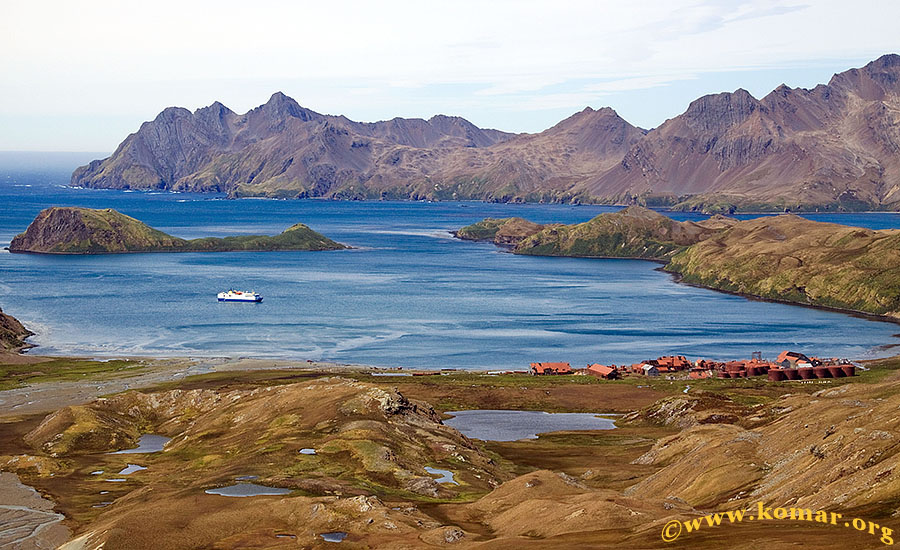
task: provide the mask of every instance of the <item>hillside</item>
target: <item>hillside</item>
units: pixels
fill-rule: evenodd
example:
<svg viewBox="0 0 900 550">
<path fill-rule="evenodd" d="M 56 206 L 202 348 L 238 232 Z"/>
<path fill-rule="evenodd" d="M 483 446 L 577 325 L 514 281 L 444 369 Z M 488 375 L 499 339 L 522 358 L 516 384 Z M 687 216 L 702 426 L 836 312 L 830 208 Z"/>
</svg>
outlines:
<svg viewBox="0 0 900 550">
<path fill-rule="evenodd" d="M 745 90 L 704 96 L 691 103 L 685 112 L 654 129 L 633 146 L 613 169 L 593 176 L 578 184 L 577 190 L 609 200 L 626 201 L 645 196 L 665 196 L 680 209 L 720 212 L 746 211 L 898 209 L 900 199 L 900 55 L 886 55 L 860 69 L 852 69 L 834 76 L 829 83 L 809 90 L 780 86 L 760 100 Z"/>
<path fill-rule="evenodd" d="M 731 219 L 719 217 L 701 222 L 677 222 L 657 212 L 642 207 L 632 206 L 617 212 L 602 214 L 585 223 L 547 227 L 522 240 L 514 250 L 516 254 L 550 256 L 614 257 L 664 260 L 688 246 L 707 238 L 733 223 Z"/>
<path fill-rule="evenodd" d="M 760 297 L 813 305 L 841 308 L 900 318 L 900 230 L 874 230 L 811 221 L 791 214 L 743 221 L 714 237 L 694 245 L 673 257 L 666 270 L 676 273 L 686 282 Z"/>
<path fill-rule="evenodd" d="M 831 380 L 825 388 L 798 383 L 754 384 L 750 381 L 657 381 L 669 396 L 620 418 L 614 431 L 544 433 L 537 439 L 506 442 L 473 441 L 441 422 L 438 409 L 391 388 L 390 382 L 366 382 L 314 372 L 238 372 L 224 378 L 196 377 L 156 391 L 130 391 L 63 408 L 42 418 L 7 417 L 7 437 L 0 439 L 0 464 L 53 500 L 76 534 L 64 548 L 326 548 L 322 533 L 344 532 L 352 548 L 660 548 L 660 532 L 667 522 L 701 520 L 705 514 L 779 506 L 827 510 L 892 526 L 898 497 L 896 436 L 899 399 L 896 359 L 870 365 L 881 381 Z M 677 548 L 872 548 L 886 532 L 838 528 L 814 522 L 761 521 L 729 522 L 726 518 L 720 527 L 685 533 Z M 465 378 L 452 383 L 455 373 L 439 382 L 410 379 L 402 385 L 413 393 L 427 392 L 441 401 L 479 387 L 501 408 L 521 398 L 523 384 L 543 395 L 572 396 L 595 397 L 637 390 L 628 381 L 583 383 L 576 377 Z M 247 482 L 283 490 L 279 495 L 229 499 L 206 491 Z M 134 447 L 143 432 L 171 438 L 159 453 L 121 455 L 110 452 Z M 425 467 L 447 469 L 456 483 L 436 480 Z M 134 462 L 144 470 L 125 468 Z"/>
<path fill-rule="evenodd" d="M 2 312 L 0 308 L 0 355 L 7 353 L 15 353 L 31 347 L 24 339 L 34 334 L 24 327 L 18 320 L 11 316 Z"/>
<path fill-rule="evenodd" d="M 212 252 L 235 251 L 314 250 L 332 250 L 348 248 L 319 234 L 302 224 L 293 225 L 277 236 L 260 236 L 254 235 L 219 238 L 204 238 L 187 240 L 172 236 L 152 228 L 137 220 L 111 209 L 100 210 L 74 207 L 53 207 L 41 211 L 25 232 L 12 239 L 9 248 L 10 252 L 21 252 L 55 254 L 97 254 L 139 252 Z"/>
<path fill-rule="evenodd" d="M 700 97 L 683 112 L 649 132 L 632 126 L 609 108 L 586 109 L 537 134 L 514 134 L 482 129 L 461 118 L 438 115 L 427 120 L 398 118 L 374 123 L 355 122 L 346 117 L 318 114 L 279 92 L 261 106 L 239 115 L 218 102 L 193 112 L 171 106 L 125 139 L 111 156 L 76 169 L 70 182 L 76 186 L 125 189 L 158 189 L 225 192 L 233 197 L 262 196 L 285 198 L 325 197 L 341 199 L 405 199 L 572 202 L 657 205 L 712 212 L 900 209 L 900 55 L 886 55 L 862 67 L 834 75 L 830 82 L 809 90 L 781 85 L 760 100 L 743 89 Z"/>
</svg>

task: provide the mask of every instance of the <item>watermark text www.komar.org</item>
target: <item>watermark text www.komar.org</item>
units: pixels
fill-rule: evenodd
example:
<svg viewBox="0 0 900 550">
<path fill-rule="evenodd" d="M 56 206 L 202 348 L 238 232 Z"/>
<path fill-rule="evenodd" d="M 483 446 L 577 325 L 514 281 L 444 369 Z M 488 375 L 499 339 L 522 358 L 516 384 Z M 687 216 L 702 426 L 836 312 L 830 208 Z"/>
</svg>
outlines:
<svg viewBox="0 0 900 550">
<path fill-rule="evenodd" d="M 850 528 L 879 537 L 880 542 L 886 545 L 893 545 L 893 529 L 859 518 L 845 518 L 839 513 L 820 510 L 816 511 L 807 508 L 765 507 L 762 502 L 758 502 L 755 509 L 728 511 L 721 513 L 716 513 L 684 521 L 672 520 L 665 524 L 662 531 L 662 540 L 666 542 L 673 542 L 682 535 L 717 527 L 749 521 L 772 520 L 787 520 L 802 521 Z"/>
</svg>

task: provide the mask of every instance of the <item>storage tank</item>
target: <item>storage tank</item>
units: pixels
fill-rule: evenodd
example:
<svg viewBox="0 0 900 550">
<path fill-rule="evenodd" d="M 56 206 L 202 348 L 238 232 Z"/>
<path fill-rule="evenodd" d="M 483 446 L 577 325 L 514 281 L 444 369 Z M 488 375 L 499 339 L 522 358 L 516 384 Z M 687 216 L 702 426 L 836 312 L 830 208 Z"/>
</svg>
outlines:
<svg viewBox="0 0 900 550">
<path fill-rule="evenodd" d="M 816 377 L 821 379 L 826 378 L 833 378 L 828 368 L 824 366 L 818 366 L 813 368 L 814 373 Z"/>
<path fill-rule="evenodd" d="M 801 379 L 808 380 L 816 378 L 816 375 L 812 367 L 806 367 L 802 368 L 798 368 L 797 371 Z"/>
<path fill-rule="evenodd" d="M 783 381 L 787 379 L 785 372 L 781 369 L 770 369 L 768 372 L 768 381 Z"/>
<path fill-rule="evenodd" d="M 838 378 L 847 376 L 839 364 L 826 367 L 833 378 Z"/>
</svg>

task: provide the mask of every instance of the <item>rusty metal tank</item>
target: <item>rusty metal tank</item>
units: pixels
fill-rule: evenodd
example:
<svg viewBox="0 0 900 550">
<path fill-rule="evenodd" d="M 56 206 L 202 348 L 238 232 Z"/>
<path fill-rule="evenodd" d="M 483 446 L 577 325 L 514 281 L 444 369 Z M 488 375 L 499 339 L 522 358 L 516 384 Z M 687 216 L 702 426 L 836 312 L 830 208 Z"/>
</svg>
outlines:
<svg viewBox="0 0 900 550">
<path fill-rule="evenodd" d="M 816 376 L 813 367 L 806 367 L 802 368 L 798 368 L 797 371 L 801 379 L 808 380 L 816 378 Z"/>
<path fill-rule="evenodd" d="M 818 366 L 813 368 L 814 373 L 816 378 L 822 379 L 825 378 L 831 378 L 833 377 L 828 368 L 824 366 Z"/>
<path fill-rule="evenodd" d="M 785 375 L 788 380 L 798 380 L 801 378 L 797 369 L 782 369 Z"/>
<path fill-rule="evenodd" d="M 841 365 L 841 369 L 842 369 L 846 376 L 855 376 L 855 366 L 851 365 Z"/>
<path fill-rule="evenodd" d="M 826 367 L 833 378 L 839 378 L 847 376 L 839 364 Z"/>
<path fill-rule="evenodd" d="M 787 379 L 786 375 L 783 369 L 770 369 L 768 372 L 768 381 L 783 381 Z"/>
</svg>

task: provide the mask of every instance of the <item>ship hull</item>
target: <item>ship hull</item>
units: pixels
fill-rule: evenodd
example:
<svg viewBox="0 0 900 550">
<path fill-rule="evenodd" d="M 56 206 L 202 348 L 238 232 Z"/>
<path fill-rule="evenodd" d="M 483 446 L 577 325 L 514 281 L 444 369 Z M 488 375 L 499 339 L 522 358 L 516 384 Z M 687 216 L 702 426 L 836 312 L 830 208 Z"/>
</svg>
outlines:
<svg viewBox="0 0 900 550">
<path fill-rule="evenodd" d="M 217 294 L 217 300 L 220 302 L 240 302 L 257 303 L 262 302 L 263 298 L 260 294 L 254 292 L 238 291 L 230 291 L 226 292 L 221 292 Z"/>
</svg>

